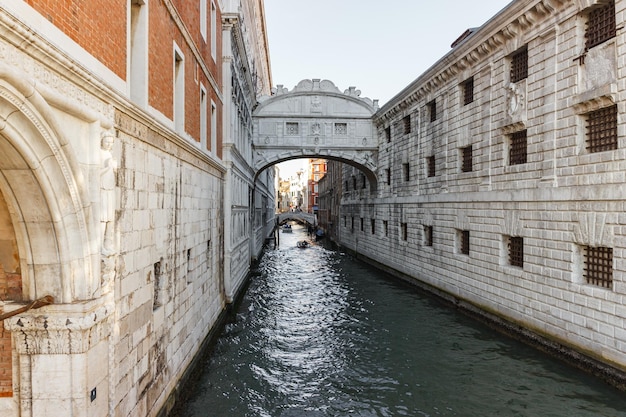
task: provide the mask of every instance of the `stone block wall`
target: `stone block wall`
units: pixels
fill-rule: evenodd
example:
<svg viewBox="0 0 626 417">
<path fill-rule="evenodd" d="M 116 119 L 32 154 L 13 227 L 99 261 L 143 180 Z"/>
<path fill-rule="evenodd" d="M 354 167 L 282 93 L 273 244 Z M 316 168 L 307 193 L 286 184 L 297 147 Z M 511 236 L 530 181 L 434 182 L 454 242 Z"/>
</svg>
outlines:
<svg viewBox="0 0 626 417">
<path fill-rule="evenodd" d="M 619 70 L 619 54 L 626 42 L 619 30 L 599 45 L 585 48 L 585 33 L 588 15 L 608 2 L 513 2 L 414 82 L 414 88 L 382 107 L 375 117 L 379 135 L 378 190 L 374 193 L 351 180 L 362 175 L 352 167 L 343 167 L 344 185 L 339 234 L 340 243 L 379 264 L 482 309 L 622 370 L 626 369 L 626 334 L 622 330 L 626 320 L 625 297 L 624 183 L 626 153 L 622 107 L 624 103 L 623 72 Z M 592 152 L 589 135 L 592 112 L 615 107 L 616 147 Z M 604 251 L 609 260 L 602 265 L 605 281 L 588 278 L 593 250 Z M 526 52 L 527 75 L 512 82 L 515 55 Z M 523 162 L 514 162 L 512 135 L 525 132 Z M 620 23 L 626 7 L 622 0 L 608 3 Z M 463 169 L 466 148 L 471 148 L 469 169 Z M 522 255 L 516 259 L 511 248 L 521 242 Z M 468 79 L 472 84 L 470 100 L 466 100 Z M 433 157 L 435 161 L 434 176 L 428 167 Z"/>
</svg>

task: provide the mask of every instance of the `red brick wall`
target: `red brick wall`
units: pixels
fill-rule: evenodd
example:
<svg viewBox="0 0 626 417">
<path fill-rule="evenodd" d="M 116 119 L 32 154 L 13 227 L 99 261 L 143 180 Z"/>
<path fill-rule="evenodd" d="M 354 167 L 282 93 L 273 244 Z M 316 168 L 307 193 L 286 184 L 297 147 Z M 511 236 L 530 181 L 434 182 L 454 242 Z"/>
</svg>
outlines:
<svg viewBox="0 0 626 417">
<path fill-rule="evenodd" d="M 151 1 L 149 15 L 149 104 L 169 119 L 173 119 L 173 46 L 174 40 L 183 53 L 185 61 L 185 129 L 196 141 L 200 141 L 200 82 L 207 88 L 208 99 L 215 102 L 221 115 L 221 103 L 217 99 L 218 95 L 200 69 L 195 56 L 191 52 L 163 1 Z M 126 80 L 127 48 L 127 0 L 26 0 L 27 3 L 120 77 Z M 172 2 L 181 18 L 204 62 L 217 84 L 221 89 L 221 59 L 215 62 L 211 56 L 211 0 L 207 0 L 207 41 L 200 34 L 199 1 L 173 0 Z M 222 56 L 222 48 L 221 13 L 218 7 L 217 14 L 217 58 Z M 221 158 L 221 120 L 218 120 L 218 153 Z M 210 101 L 207 101 L 207 120 L 210 120 Z"/>
<path fill-rule="evenodd" d="M 73 40 L 113 71 L 116 75 L 126 80 L 126 56 L 127 48 L 126 43 L 127 21 L 127 0 L 26 0 L 27 3 L 65 33 Z"/>
</svg>

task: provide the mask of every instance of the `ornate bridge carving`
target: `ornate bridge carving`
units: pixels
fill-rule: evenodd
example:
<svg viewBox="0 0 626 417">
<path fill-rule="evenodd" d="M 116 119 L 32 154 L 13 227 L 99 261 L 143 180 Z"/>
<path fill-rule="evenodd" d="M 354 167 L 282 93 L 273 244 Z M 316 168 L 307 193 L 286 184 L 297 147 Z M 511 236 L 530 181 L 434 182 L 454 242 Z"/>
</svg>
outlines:
<svg viewBox="0 0 626 417">
<path fill-rule="evenodd" d="M 253 165 L 257 174 L 268 166 L 287 160 L 301 158 L 321 158 L 341 161 L 357 167 L 363 171 L 370 181 L 373 191 L 377 188 L 376 173 L 378 158 L 378 146 L 376 132 L 372 117 L 378 108 L 378 103 L 369 99 L 360 97 L 360 91 L 352 87 L 342 93 L 331 81 L 314 79 L 301 81 L 291 92 L 279 84 L 271 97 L 261 97 L 253 115 Z"/>
</svg>

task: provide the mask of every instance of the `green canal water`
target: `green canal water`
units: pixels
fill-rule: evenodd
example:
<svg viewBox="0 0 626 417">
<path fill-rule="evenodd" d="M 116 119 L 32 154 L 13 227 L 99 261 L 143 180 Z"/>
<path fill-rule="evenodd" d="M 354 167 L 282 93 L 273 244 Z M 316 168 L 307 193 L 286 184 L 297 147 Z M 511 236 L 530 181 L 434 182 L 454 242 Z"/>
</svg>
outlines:
<svg viewBox="0 0 626 417">
<path fill-rule="evenodd" d="M 181 417 L 202 417 L 443 416 L 483 417 L 494 416 L 553 416 L 626 417 L 626 394 L 587 374 L 497 332 L 428 296 L 347 255 L 315 245 L 305 249 L 296 248 L 296 241 L 306 238 L 305 229 L 295 226 L 292 234 L 280 234 L 280 248 L 267 250 L 232 322 L 226 325 L 207 360 L 200 364 L 201 377 L 190 384 L 189 395 L 174 415 Z"/>
</svg>

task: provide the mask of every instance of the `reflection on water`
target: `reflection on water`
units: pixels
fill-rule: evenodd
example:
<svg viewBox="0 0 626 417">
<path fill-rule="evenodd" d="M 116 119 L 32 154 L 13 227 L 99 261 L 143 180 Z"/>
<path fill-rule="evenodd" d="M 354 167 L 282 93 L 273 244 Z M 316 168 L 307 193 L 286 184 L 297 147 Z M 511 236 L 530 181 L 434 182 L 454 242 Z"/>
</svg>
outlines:
<svg viewBox="0 0 626 417">
<path fill-rule="evenodd" d="M 376 270 L 347 256 L 314 245 L 305 249 L 296 248 L 296 241 L 306 238 L 305 229 L 295 225 L 292 234 L 280 234 L 280 248 L 267 251 L 239 308 L 235 321 L 226 326 L 190 398 L 178 415 L 196 417 L 252 416 L 257 417 L 380 416 L 626 416 L 626 394 L 619 392 L 597 380 L 501 335 Z"/>
</svg>

